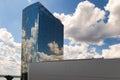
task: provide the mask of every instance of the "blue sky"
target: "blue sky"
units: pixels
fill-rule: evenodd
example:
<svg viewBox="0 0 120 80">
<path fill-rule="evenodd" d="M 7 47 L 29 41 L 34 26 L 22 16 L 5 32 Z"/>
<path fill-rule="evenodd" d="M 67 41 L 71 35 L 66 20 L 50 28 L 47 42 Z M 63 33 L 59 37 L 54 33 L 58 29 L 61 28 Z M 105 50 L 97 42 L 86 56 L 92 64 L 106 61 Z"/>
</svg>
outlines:
<svg viewBox="0 0 120 80">
<path fill-rule="evenodd" d="M 29 1 L 25 0 L 21 0 L 19 1 L 13 0 L 11 3 L 9 0 L 5 0 L 7 1 L 2 0 L 0 4 L 0 10 L 1 8 L 0 15 L 0 28 L 4 27 L 7 28 L 8 31 L 12 33 L 12 34 L 15 38 L 16 43 L 17 42 L 21 42 L 21 36 L 20 38 L 21 34 L 22 18 L 22 10 L 27 6 L 35 2 L 40 1 L 49 11 L 53 13 L 55 12 L 67 14 L 71 14 L 75 11 L 75 7 L 76 8 L 78 3 L 82 1 L 85 1 L 83 0 L 75 0 L 74 2 L 71 0 L 67 1 L 63 0 L 52 1 L 54 0 L 27 0 Z M 102 9 L 104 9 L 104 7 L 106 4 L 108 0 L 101 0 L 103 1 L 95 0 L 91 0 L 89 1 L 93 3 L 97 6 L 95 7 L 98 7 Z M 30 1 L 32 2 L 29 2 Z"/>
<path fill-rule="evenodd" d="M 73 0 L 45 0 L 11 0 L 13 1 L 7 0 L 1 0 L 0 5 L 0 32 L 1 30 L 0 39 L 0 65 L 3 64 L 2 60 L 13 70 L 9 70 L 9 74 L 10 74 L 16 70 L 20 70 L 20 67 L 15 68 L 16 65 L 20 64 L 20 47 L 21 41 L 22 17 L 22 10 L 29 5 L 38 1 L 40 1 L 55 17 L 59 18 L 64 25 L 65 30 L 64 31 L 65 38 L 64 43 L 65 41 L 64 48 L 64 55 L 65 59 L 84 59 L 93 57 L 95 58 L 99 58 L 103 57 L 108 58 L 120 58 L 120 49 L 119 51 L 120 45 L 120 26 L 119 28 L 120 22 L 119 24 L 120 18 L 119 20 L 120 15 L 119 8 L 120 2 L 117 0 L 111 1 L 113 0 Z M 4 67 L 0 67 L 0 73 L 1 71 L 5 73 L 6 73 L 5 68 L 9 69 L 3 65 L 3 66 Z M 14 62 L 16 62 L 15 66 L 10 65 Z M 7 59 L 5 58 L 6 56 L 4 55 L 7 55 Z M 10 55 L 14 55 L 13 57 Z M 14 66 L 14 70 L 12 69 Z M 15 52 L 14 54 L 12 53 Z"/>
<path fill-rule="evenodd" d="M 17 42 L 21 42 L 21 36 L 20 38 L 21 34 L 22 18 L 22 10 L 27 6 L 35 2 L 41 1 L 40 2 L 48 9 L 50 9 L 48 10 L 53 13 L 55 12 L 68 14 L 66 13 L 73 13 L 78 3 L 79 2 L 83 0 L 77 0 L 73 2 L 72 0 L 68 1 L 60 0 L 55 1 L 53 0 L 31 0 L 33 2 L 28 2 L 29 0 L 28 1 L 26 0 L 19 0 L 21 1 L 13 0 L 12 2 L 8 0 L 5 1 L 3 0 L 0 3 L 0 11 L 1 9 L 0 14 L 0 28 L 4 27 L 7 28 L 8 31 L 12 33 L 12 34 L 15 38 L 16 43 Z M 64 7 L 63 4 L 63 3 L 65 3 Z M 72 3 L 72 7 L 71 5 Z"/>
</svg>

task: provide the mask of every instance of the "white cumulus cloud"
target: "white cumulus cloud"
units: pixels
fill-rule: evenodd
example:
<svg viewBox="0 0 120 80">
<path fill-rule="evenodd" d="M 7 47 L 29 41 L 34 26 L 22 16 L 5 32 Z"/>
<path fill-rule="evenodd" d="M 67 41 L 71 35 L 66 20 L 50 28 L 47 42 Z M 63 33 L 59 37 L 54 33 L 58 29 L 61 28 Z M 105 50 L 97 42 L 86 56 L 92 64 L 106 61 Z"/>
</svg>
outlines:
<svg viewBox="0 0 120 80">
<path fill-rule="evenodd" d="M 85 2 L 80 2 L 77 7 L 74 13 L 72 14 L 67 14 L 69 15 L 54 13 L 54 17 L 55 16 L 61 20 L 64 25 L 65 31 L 64 30 L 65 36 L 65 38 L 71 38 L 78 42 L 78 41 L 93 42 L 99 42 L 102 38 L 102 33 L 104 29 L 100 26 L 96 26 L 96 25 L 100 25 L 104 24 L 102 22 L 99 24 L 97 24 L 97 21 L 100 20 L 104 19 L 105 12 L 102 10 L 96 7 L 94 7 L 96 6 L 88 1 L 83 1 Z"/>
<path fill-rule="evenodd" d="M 108 48 L 110 49 L 104 49 L 102 52 L 102 56 L 105 58 L 120 58 L 120 44 L 114 44 L 116 45 L 112 45 Z"/>
<path fill-rule="evenodd" d="M 119 44 L 117 44 L 109 46 L 110 49 L 104 49 L 102 50 L 102 54 L 96 52 L 96 48 L 89 48 L 89 45 L 92 44 L 96 44 L 99 46 L 105 44 L 104 41 L 105 38 L 112 37 L 112 38 L 115 37 L 119 38 L 120 32 L 120 26 L 119 28 L 120 22 L 120 1 L 114 0 L 109 0 L 106 6 L 105 5 L 105 10 L 101 10 L 100 8 L 96 7 L 95 6 L 95 5 L 87 0 L 82 2 L 81 2 L 78 4 L 76 9 L 74 13 L 72 14 L 63 14 L 65 13 L 60 14 L 58 13 L 54 13 L 54 16 L 61 20 L 64 26 L 64 31 L 65 39 L 71 40 L 70 41 L 70 43 L 66 45 L 65 43 L 64 48 L 64 58 L 67 59 L 78 59 L 95 58 L 103 58 L 101 57 L 108 58 L 119 58 L 120 56 L 120 51 L 118 50 L 120 46 Z M 104 22 L 106 11 L 109 11 L 108 22 L 106 23 Z"/>
<path fill-rule="evenodd" d="M 108 47 L 110 48 L 106 49 L 103 49 L 101 54 L 100 54 L 96 52 L 96 48 L 95 47 L 91 48 L 89 48 L 89 44 L 81 43 L 79 46 L 78 44 L 74 45 L 75 46 L 68 44 L 70 45 L 64 45 L 64 59 L 84 59 L 99 58 L 103 58 L 107 59 L 114 58 L 120 58 L 120 44 L 115 44 Z"/>
<path fill-rule="evenodd" d="M 120 26 L 119 28 L 120 22 L 120 9 L 119 11 L 120 7 L 120 0 L 116 1 L 117 0 L 109 0 L 108 4 L 106 5 L 105 9 L 109 11 L 110 13 L 109 17 L 108 22 L 107 24 L 109 33 L 111 33 L 111 35 L 115 36 L 120 35 Z"/>
<path fill-rule="evenodd" d="M 12 75 L 10 74 L 15 75 L 20 75 L 21 65 L 21 60 L 20 62 L 21 56 L 21 43 L 19 43 L 15 42 L 13 37 L 11 33 L 6 30 L 8 29 L 4 28 L 0 28 L 0 66 L 1 64 L 0 69 L 0 73 L 8 75 Z"/>
<path fill-rule="evenodd" d="M 63 14 L 55 13 L 54 12 L 54 16 L 60 19 L 64 25 L 65 31 L 64 30 L 65 35 L 64 33 L 66 39 L 70 39 L 75 41 L 76 42 L 80 42 L 95 43 L 99 43 L 103 44 L 103 42 L 104 38 L 113 36 L 117 36 L 120 35 L 120 26 L 119 28 L 120 22 L 120 12 L 119 7 L 120 9 L 120 5 L 119 1 L 113 0 L 109 0 L 109 1 L 106 7 L 105 8 L 106 10 L 110 12 L 109 18 L 107 23 L 106 23 L 103 21 L 105 17 L 105 11 L 100 9 L 101 8 L 95 7 L 95 5 L 94 4 L 89 2 L 90 1 L 84 1 L 79 3 L 74 13 L 72 14 L 67 14 L 61 13 Z"/>
<path fill-rule="evenodd" d="M 64 59 L 86 59 L 97 58 L 101 58 L 102 56 L 101 55 L 97 53 L 95 48 L 88 48 L 89 46 L 89 44 L 83 43 L 79 44 L 71 45 L 64 45 Z M 89 50 L 89 51 L 88 52 L 88 50 Z"/>
</svg>

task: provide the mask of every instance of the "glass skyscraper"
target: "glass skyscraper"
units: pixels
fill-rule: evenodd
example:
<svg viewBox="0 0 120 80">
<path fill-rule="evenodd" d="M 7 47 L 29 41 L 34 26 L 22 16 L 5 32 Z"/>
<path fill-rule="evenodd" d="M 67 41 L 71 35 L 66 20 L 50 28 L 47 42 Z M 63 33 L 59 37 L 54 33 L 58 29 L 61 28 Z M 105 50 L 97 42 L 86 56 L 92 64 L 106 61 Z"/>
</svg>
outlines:
<svg viewBox="0 0 120 80">
<path fill-rule="evenodd" d="M 27 74 L 29 73 L 28 68 L 28 63 L 34 62 L 47 61 L 58 60 L 62 60 L 63 56 L 63 27 L 62 23 L 49 12 L 41 3 L 37 2 L 27 7 L 23 10 L 22 19 L 22 72 L 21 70 L 22 76 L 21 80 L 27 80 Z"/>
</svg>

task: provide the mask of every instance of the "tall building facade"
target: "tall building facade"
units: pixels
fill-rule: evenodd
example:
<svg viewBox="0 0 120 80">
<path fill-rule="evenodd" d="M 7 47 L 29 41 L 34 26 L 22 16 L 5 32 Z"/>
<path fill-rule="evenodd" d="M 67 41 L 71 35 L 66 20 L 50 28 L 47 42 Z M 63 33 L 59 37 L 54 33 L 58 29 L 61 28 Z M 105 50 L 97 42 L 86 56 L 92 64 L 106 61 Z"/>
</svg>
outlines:
<svg viewBox="0 0 120 80">
<path fill-rule="evenodd" d="M 29 80 L 27 79 L 28 69 L 28 63 L 34 62 L 47 61 L 58 60 L 62 60 L 63 56 L 63 27 L 62 23 L 49 12 L 41 3 L 37 2 L 27 7 L 23 10 L 22 19 L 22 71 L 21 69 L 22 76 L 21 80 Z"/>
</svg>

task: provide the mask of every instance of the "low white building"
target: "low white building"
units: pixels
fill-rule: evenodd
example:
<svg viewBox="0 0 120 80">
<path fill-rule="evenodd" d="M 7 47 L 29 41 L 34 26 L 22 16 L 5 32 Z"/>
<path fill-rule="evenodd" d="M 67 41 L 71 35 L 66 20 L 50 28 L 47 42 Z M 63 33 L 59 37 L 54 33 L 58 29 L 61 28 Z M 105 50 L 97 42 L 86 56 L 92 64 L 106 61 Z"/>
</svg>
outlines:
<svg viewBox="0 0 120 80">
<path fill-rule="evenodd" d="M 45 62 L 33 63 L 29 63 L 29 80 L 120 80 L 120 59 L 88 59 L 84 60 L 76 60 L 60 61 L 55 61 Z"/>
</svg>

